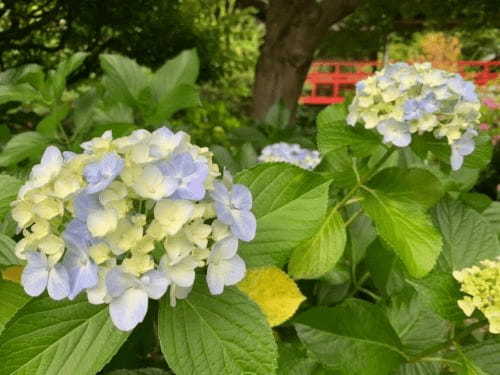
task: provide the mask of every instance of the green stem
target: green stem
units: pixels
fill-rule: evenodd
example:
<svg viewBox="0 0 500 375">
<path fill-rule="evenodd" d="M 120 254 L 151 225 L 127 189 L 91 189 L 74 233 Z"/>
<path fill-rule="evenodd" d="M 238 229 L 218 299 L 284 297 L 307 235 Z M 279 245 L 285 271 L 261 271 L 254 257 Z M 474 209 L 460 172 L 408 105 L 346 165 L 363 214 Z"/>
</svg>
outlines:
<svg viewBox="0 0 500 375">
<path fill-rule="evenodd" d="M 470 335 L 474 331 L 487 325 L 489 323 L 483 320 L 472 324 L 464 329 L 461 333 L 445 342 L 434 346 L 419 353 L 410 359 L 408 362 L 413 363 L 423 359 L 431 355 L 439 352 L 443 350 L 447 349 L 455 343 Z"/>
<path fill-rule="evenodd" d="M 357 211 L 351 216 L 349 218 L 345 223 L 345 227 L 348 227 L 362 212 L 361 208 L 360 210 Z"/>
</svg>

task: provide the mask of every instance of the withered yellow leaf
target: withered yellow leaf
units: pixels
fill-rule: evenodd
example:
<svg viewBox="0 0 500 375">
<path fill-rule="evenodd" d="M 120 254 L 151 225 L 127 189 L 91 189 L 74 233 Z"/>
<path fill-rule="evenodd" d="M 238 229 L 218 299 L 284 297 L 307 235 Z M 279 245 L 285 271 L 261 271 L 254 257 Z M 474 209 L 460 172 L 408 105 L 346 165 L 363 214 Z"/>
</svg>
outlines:
<svg viewBox="0 0 500 375">
<path fill-rule="evenodd" d="M 261 309 L 266 316 L 270 326 L 276 326 L 282 323 L 291 317 L 305 298 L 300 291 L 296 284 L 287 274 L 277 267 L 272 266 L 249 269 L 245 278 L 237 285 L 239 289 L 249 296 Z"/>
<path fill-rule="evenodd" d="M 16 283 L 20 283 L 21 277 L 22 272 L 24 267 L 22 266 L 11 266 L 1 271 L 2 278 L 5 280 L 11 281 Z"/>
</svg>

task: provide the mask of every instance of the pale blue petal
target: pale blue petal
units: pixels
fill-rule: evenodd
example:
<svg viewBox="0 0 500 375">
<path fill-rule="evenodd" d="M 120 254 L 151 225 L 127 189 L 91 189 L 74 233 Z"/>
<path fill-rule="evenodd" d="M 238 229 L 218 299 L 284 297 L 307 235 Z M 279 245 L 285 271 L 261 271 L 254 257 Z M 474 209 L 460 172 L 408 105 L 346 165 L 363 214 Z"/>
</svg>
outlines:
<svg viewBox="0 0 500 375">
<path fill-rule="evenodd" d="M 27 262 L 28 262 L 21 275 L 21 282 L 27 294 L 34 297 L 41 295 L 47 286 L 49 271 L 46 255 L 38 252 L 30 252 L 26 254 Z"/>
<path fill-rule="evenodd" d="M 243 241 L 247 242 L 253 240 L 256 234 L 256 219 L 252 212 L 248 211 L 239 211 L 233 210 L 233 223 L 231 226 L 231 230 L 234 236 Z"/>
<path fill-rule="evenodd" d="M 68 223 L 65 229 L 62 234 L 62 236 L 68 248 L 73 248 L 78 249 L 82 251 L 86 251 L 95 241 L 92 236 L 88 230 L 86 223 L 78 219 L 74 219 Z"/>
<path fill-rule="evenodd" d="M 57 264 L 49 270 L 49 274 L 47 286 L 47 290 L 50 297 L 55 300 L 60 300 L 68 297 L 70 291 L 70 287 L 69 276 L 67 271 L 65 267 L 61 264 Z"/>
<path fill-rule="evenodd" d="M 112 300 L 109 307 L 110 316 L 115 326 L 122 331 L 130 331 L 143 321 L 146 315 L 148 308 L 148 296 L 145 290 L 137 288 L 131 288 L 127 290 L 120 296 Z"/>
<path fill-rule="evenodd" d="M 225 285 L 229 286 L 234 285 L 241 281 L 244 277 L 246 273 L 246 265 L 243 259 L 239 255 L 235 255 L 233 258 L 225 261 L 229 266 L 229 272 L 226 272 L 224 281 Z"/>
<path fill-rule="evenodd" d="M 230 236 L 221 240 L 214 245 L 210 253 L 208 259 L 209 264 L 211 260 L 222 259 L 229 259 L 235 256 L 237 252 L 238 248 L 238 239 L 232 236 Z"/>
<path fill-rule="evenodd" d="M 121 296 L 126 290 L 137 286 L 138 284 L 136 278 L 132 275 L 125 272 L 119 267 L 114 267 L 107 273 L 106 278 L 106 287 L 110 296 L 114 298 Z"/>
<path fill-rule="evenodd" d="M 451 157 L 450 159 L 452 170 L 456 171 L 460 169 L 462 167 L 464 159 L 464 157 L 459 153 L 452 148 Z"/>
<path fill-rule="evenodd" d="M 70 300 L 74 299 L 82 290 L 95 287 L 99 281 L 98 272 L 98 267 L 89 257 L 86 252 L 76 249 L 68 249 L 63 262 L 68 272 L 70 283 L 70 292 L 68 296 Z"/>
<path fill-rule="evenodd" d="M 84 222 L 86 221 L 89 214 L 93 211 L 98 210 L 103 208 L 99 200 L 98 194 L 88 194 L 84 192 L 79 194 L 74 198 L 73 205 L 75 213 L 76 218 Z"/>
<path fill-rule="evenodd" d="M 165 293 L 169 285 L 169 280 L 166 278 L 164 273 L 156 270 L 151 270 L 143 275 L 140 280 L 149 297 L 153 299 L 160 299 Z"/>
<path fill-rule="evenodd" d="M 250 191 L 246 186 L 240 184 L 236 184 L 232 187 L 231 196 L 231 202 L 234 207 L 241 210 L 251 210 L 252 206 L 252 195 Z"/>
<path fill-rule="evenodd" d="M 121 172 L 124 166 L 124 160 L 115 153 L 107 153 L 102 159 L 97 162 L 88 164 L 84 170 L 84 176 L 88 184 L 86 190 L 86 192 L 91 194 L 99 192 L 105 189 Z"/>
<path fill-rule="evenodd" d="M 209 264 L 207 268 L 206 280 L 209 290 L 212 295 L 219 295 L 223 293 L 224 287 L 224 275 L 220 271 L 218 266 L 213 264 Z"/>
<path fill-rule="evenodd" d="M 229 206 L 219 201 L 215 201 L 214 203 L 214 207 L 218 218 L 221 222 L 227 225 L 229 225 L 233 224 L 233 217 L 230 209 Z"/>
</svg>

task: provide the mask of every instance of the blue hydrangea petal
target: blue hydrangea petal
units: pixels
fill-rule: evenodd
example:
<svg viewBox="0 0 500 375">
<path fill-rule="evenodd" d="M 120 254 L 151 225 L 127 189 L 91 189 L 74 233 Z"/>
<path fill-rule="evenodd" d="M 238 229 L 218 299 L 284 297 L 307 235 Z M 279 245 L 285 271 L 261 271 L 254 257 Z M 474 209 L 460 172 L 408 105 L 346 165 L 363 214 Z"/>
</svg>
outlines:
<svg viewBox="0 0 500 375">
<path fill-rule="evenodd" d="M 256 232 L 256 219 L 253 213 L 249 211 L 237 211 L 233 210 L 233 223 L 231 226 L 231 230 L 235 237 L 243 241 L 247 242 L 253 240 L 255 236 Z"/>
<path fill-rule="evenodd" d="M 119 297 L 124 294 L 126 290 L 137 286 L 137 282 L 136 278 L 132 275 L 125 272 L 119 267 L 113 267 L 106 275 L 106 286 L 108 293 L 111 297 L 115 298 Z"/>
<path fill-rule="evenodd" d="M 97 162 L 88 164 L 84 170 L 84 176 L 88 184 L 86 190 L 87 193 L 91 194 L 99 192 L 103 190 L 120 174 L 124 166 L 124 160 L 115 153 L 107 153 L 102 159 Z"/>
<path fill-rule="evenodd" d="M 21 283 L 28 295 L 35 297 L 40 295 L 43 293 L 47 286 L 49 274 L 49 268 L 46 255 L 38 252 L 26 252 L 27 263 L 21 275 Z"/>
<path fill-rule="evenodd" d="M 153 299 L 160 299 L 166 292 L 169 285 L 169 280 L 166 278 L 164 273 L 156 270 L 151 270 L 144 274 L 140 279 L 143 286 L 149 297 Z"/>
<path fill-rule="evenodd" d="M 232 187 L 231 194 L 231 202 L 234 207 L 241 210 L 251 210 L 252 206 L 252 195 L 249 189 L 245 185 L 237 184 Z"/>
<path fill-rule="evenodd" d="M 63 264 L 57 264 L 50 269 L 48 279 L 47 286 L 47 290 L 50 297 L 55 300 L 61 300 L 69 296 L 70 289 L 70 285 L 69 276 L 67 271 Z"/>
<path fill-rule="evenodd" d="M 126 290 L 123 294 L 111 301 L 109 307 L 110 316 L 115 326 L 122 331 L 132 331 L 137 325 L 143 321 L 147 313 L 148 307 L 148 294 L 143 290 L 139 288 L 131 288 Z"/>
<path fill-rule="evenodd" d="M 70 300 L 74 299 L 80 292 L 86 289 L 95 287 L 99 281 L 98 272 L 98 267 L 89 257 L 87 253 L 75 248 L 70 248 L 65 255 L 63 263 L 68 272 L 70 283 L 70 291 L 68 296 Z"/>
</svg>

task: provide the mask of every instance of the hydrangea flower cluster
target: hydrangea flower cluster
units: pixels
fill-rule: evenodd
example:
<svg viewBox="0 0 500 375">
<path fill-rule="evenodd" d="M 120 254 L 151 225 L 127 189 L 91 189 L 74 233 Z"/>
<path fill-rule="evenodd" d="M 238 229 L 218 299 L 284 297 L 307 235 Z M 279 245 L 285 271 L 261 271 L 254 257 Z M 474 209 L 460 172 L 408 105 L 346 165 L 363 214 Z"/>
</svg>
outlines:
<svg viewBox="0 0 500 375">
<path fill-rule="evenodd" d="M 298 144 L 291 144 L 284 142 L 267 145 L 262 151 L 258 159 L 259 162 L 282 162 L 289 163 L 308 170 L 313 170 L 321 161 L 320 155 L 318 151 L 301 148 Z"/>
<path fill-rule="evenodd" d="M 463 79 L 460 75 L 432 68 L 430 63 L 410 65 L 403 62 L 389 65 L 374 75 L 356 84 L 356 95 L 350 106 L 347 121 L 353 127 L 360 119 L 368 130 L 374 128 L 383 136 L 384 142 L 399 147 L 407 147 L 411 142 L 412 134 L 431 132 L 438 138 L 446 138 L 451 147 L 451 165 L 453 170 L 457 170 L 463 165 L 463 157 L 473 152 L 475 145 L 473 138 L 478 134 L 475 129 L 479 123 L 480 113 L 480 102 L 476 93 L 474 84 Z"/>
<path fill-rule="evenodd" d="M 160 299 L 170 287 L 170 304 L 175 305 L 176 299 L 186 298 L 194 283 L 197 268 L 206 266 L 206 281 L 211 294 L 221 294 L 226 285 L 234 285 L 244 277 L 246 270 L 245 263 L 237 253 L 239 241 L 252 241 L 256 231 L 256 219 L 252 212 L 252 196 L 247 187 L 233 183 L 230 175 L 226 174 L 221 178 L 218 166 L 212 162 L 212 155 L 208 150 L 191 144 L 188 134 L 182 132 L 174 133 L 167 128 L 161 128 L 151 133 L 145 130 L 138 130 L 126 137 L 113 139 L 111 131 L 80 146 L 85 150 L 82 154 L 63 152 L 53 146 L 47 148 L 40 163 L 32 169 L 29 179 L 19 192 L 18 198 L 13 204 L 12 214 L 25 237 L 16 246 L 16 255 L 27 262 L 20 281 L 28 295 L 38 296 L 46 290 L 53 300 L 73 299 L 85 291 L 91 304 L 109 304 L 109 311 L 116 328 L 127 331 L 133 329 L 146 315 L 149 298 Z"/>
<path fill-rule="evenodd" d="M 458 301 L 458 304 L 467 316 L 471 316 L 473 312 L 477 309 L 481 311 L 489 321 L 489 329 L 491 333 L 500 334 L 500 256 L 496 261 L 488 260 L 481 261 L 480 266 L 475 266 L 454 272 L 453 275 L 457 281 L 461 282 L 461 290 L 469 295 Z"/>
</svg>

